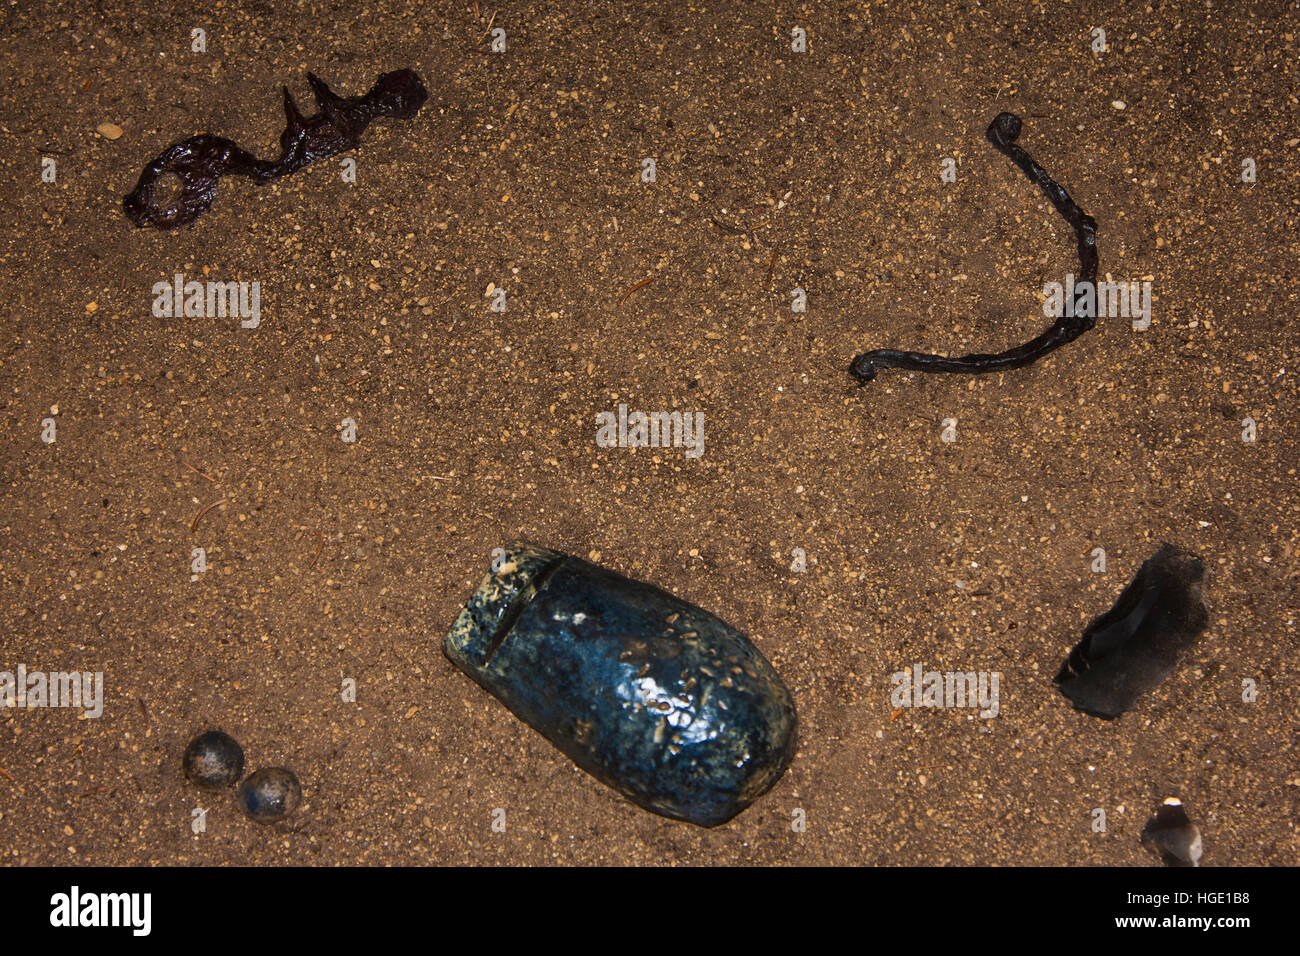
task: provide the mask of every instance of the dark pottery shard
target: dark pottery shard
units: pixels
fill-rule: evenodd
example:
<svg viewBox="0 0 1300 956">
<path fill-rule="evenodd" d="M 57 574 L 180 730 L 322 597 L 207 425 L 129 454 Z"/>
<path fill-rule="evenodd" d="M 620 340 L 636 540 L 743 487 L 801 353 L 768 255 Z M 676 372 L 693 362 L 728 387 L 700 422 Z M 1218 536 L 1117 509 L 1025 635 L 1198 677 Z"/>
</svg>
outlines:
<svg viewBox="0 0 1300 956">
<path fill-rule="evenodd" d="M 444 652 L 459 667 L 590 774 L 648 811 L 705 826 L 721 825 L 774 785 L 793 759 L 797 719 L 791 695 L 771 665 L 745 636 L 705 611 L 651 585 L 633 581 L 575 557 L 527 543 L 512 542 L 468 602 L 445 639 Z"/>
<path fill-rule="evenodd" d="M 1166 865 L 1180 867 L 1197 867 L 1203 855 L 1202 835 L 1196 825 L 1191 822 L 1179 798 L 1171 797 L 1165 799 L 1156 813 L 1145 825 L 1140 838 L 1143 846 L 1159 854 Z"/>
<path fill-rule="evenodd" d="M 340 97 L 311 72 L 306 75 L 321 112 L 303 118 L 286 86 L 283 90 L 287 126 L 280 137 L 281 157 L 274 161 L 260 160 L 231 140 L 205 133 L 175 143 L 145 167 L 134 190 L 123 199 L 123 210 L 133 225 L 169 229 L 191 222 L 212 205 L 219 176 L 231 173 L 247 176 L 260 185 L 294 172 L 311 163 L 356 148 L 369 122 L 380 117 L 407 119 L 415 115 L 427 99 L 427 93 L 417 73 L 407 69 L 381 74 L 369 93 L 358 97 Z M 171 173 L 180 179 L 179 197 L 167 202 L 160 194 L 159 179 Z"/>
<path fill-rule="evenodd" d="M 1157 553 L 1145 562 L 1109 611 L 1092 621 L 1054 679 L 1077 709 L 1108 720 L 1119 716 L 1132 706 L 1138 697 L 1157 686 L 1174 670 L 1179 653 L 1193 645 L 1208 623 L 1208 614 L 1200 586 L 1205 571 L 1201 558 L 1165 543 Z"/>
<path fill-rule="evenodd" d="M 183 755 L 182 761 L 184 775 L 192 783 L 204 789 L 219 789 L 232 786 L 240 780 L 244 766 L 244 753 L 237 741 L 226 733 L 214 730 L 200 734 L 190 741 Z"/>
<path fill-rule="evenodd" d="M 260 823 L 268 823 L 282 819 L 292 813 L 300 804 L 302 796 L 301 786 L 295 775 L 286 768 L 274 767 L 258 770 L 245 779 L 236 792 L 236 803 L 250 819 Z"/>
<path fill-rule="evenodd" d="M 985 132 L 991 144 L 1018 166 L 1040 189 L 1075 232 L 1080 276 L 1076 284 L 1076 300 L 1050 328 L 1031 341 L 999 353 L 989 354 L 979 353 L 956 357 L 890 349 L 880 349 L 858 355 L 850 364 L 850 374 L 861 384 L 871 381 L 881 369 L 894 368 L 923 372 L 935 372 L 980 374 L 1024 367 L 1080 336 L 1095 326 L 1095 304 L 1089 308 L 1084 297 L 1086 288 L 1095 289 L 1098 264 L 1095 220 L 1081 209 L 1064 189 L 1016 142 L 1022 129 L 1022 120 L 1015 114 L 1004 112 L 997 115 Z"/>
</svg>

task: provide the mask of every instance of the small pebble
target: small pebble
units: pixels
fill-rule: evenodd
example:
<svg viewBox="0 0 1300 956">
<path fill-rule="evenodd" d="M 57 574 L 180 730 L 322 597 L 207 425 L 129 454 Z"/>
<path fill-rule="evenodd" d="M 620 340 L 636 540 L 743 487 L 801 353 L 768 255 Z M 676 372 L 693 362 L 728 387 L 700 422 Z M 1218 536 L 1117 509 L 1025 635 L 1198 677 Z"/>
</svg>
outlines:
<svg viewBox="0 0 1300 956">
<path fill-rule="evenodd" d="M 1157 853 L 1168 866 L 1185 867 L 1198 867 L 1203 854 L 1203 839 L 1198 827 L 1191 822 L 1181 801 L 1176 796 L 1165 799 L 1156 813 L 1145 825 L 1140 838 L 1143 845 Z"/>
<path fill-rule="evenodd" d="M 258 770 L 250 775 L 239 787 L 236 793 L 236 801 L 241 810 L 251 819 L 260 823 L 269 823 L 285 818 L 295 810 L 301 802 L 302 794 L 299 782 L 294 774 L 285 768 L 275 767 Z"/>
<path fill-rule="evenodd" d="M 232 786 L 238 782 L 244 769 L 244 755 L 241 746 L 233 738 L 221 731 L 208 731 L 194 738 L 187 747 L 183 756 L 183 768 L 185 777 L 197 786 L 206 789 L 219 789 Z"/>
<path fill-rule="evenodd" d="M 116 140 L 124 134 L 122 128 L 113 123 L 105 122 L 97 125 L 97 131 L 100 135 L 109 140 Z"/>
</svg>

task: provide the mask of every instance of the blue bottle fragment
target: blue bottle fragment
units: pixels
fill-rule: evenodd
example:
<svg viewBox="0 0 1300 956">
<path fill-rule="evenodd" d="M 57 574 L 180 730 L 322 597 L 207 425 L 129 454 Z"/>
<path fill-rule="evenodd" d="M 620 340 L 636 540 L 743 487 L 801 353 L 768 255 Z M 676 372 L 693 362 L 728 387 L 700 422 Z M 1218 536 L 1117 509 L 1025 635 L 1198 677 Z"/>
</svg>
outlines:
<svg viewBox="0 0 1300 956">
<path fill-rule="evenodd" d="M 571 555 L 523 542 L 511 543 L 463 609 L 444 641 L 444 653 L 460 668 L 590 774 L 648 811 L 705 826 L 721 825 L 775 785 L 793 758 L 797 714 L 789 691 L 759 650 L 743 635 L 709 613 L 651 585 L 628 579 Z"/>
</svg>

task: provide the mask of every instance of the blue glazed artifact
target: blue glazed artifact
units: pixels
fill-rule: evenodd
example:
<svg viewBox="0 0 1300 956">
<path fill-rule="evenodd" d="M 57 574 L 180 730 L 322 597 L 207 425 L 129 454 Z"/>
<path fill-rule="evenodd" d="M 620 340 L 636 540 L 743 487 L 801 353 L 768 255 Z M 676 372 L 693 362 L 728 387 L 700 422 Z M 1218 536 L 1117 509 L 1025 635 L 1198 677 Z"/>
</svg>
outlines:
<svg viewBox="0 0 1300 956">
<path fill-rule="evenodd" d="M 590 774 L 649 811 L 708 827 L 732 818 L 775 784 L 787 767 L 794 753 L 796 717 L 791 695 L 771 665 L 746 637 L 714 616 L 651 585 L 633 581 L 575 557 L 523 542 L 512 543 L 467 603 L 445 639 L 444 652 L 459 667 Z"/>
<path fill-rule="evenodd" d="M 249 818 L 260 823 L 268 823 L 282 819 L 296 810 L 302 800 L 302 790 L 297 777 L 286 768 L 273 767 L 258 770 L 245 779 L 236 792 L 236 803 Z"/>
</svg>

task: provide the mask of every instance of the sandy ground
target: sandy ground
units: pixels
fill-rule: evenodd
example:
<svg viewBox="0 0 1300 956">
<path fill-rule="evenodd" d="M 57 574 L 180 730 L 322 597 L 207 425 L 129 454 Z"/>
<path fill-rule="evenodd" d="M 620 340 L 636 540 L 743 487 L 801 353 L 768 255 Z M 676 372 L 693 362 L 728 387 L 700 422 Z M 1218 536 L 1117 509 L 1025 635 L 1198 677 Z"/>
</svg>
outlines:
<svg viewBox="0 0 1300 956">
<path fill-rule="evenodd" d="M 1138 833 L 1163 796 L 1179 794 L 1205 834 L 1207 865 L 1300 862 L 1297 687 L 1296 315 L 1299 199 L 1295 5 L 954 3 L 913 11 L 878 3 L 663 4 L 652 14 L 601 3 L 334 3 L 21 4 L 0 12 L 0 284 L 3 288 L 0 669 L 103 671 L 104 713 L 0 709 L 0 849 L 9 863 L 590 863 L 1152 864 Z M 775 789 L 731 823 L 710 831 L 648 815 L 585 775 L 444 659 L 438 644 L 497 547 L 518 536 L 571 551 L 679 594 L 748 632 L 794 691 L 801 721 L 798 757 Z M 308 69 L 350 95 L 400 66 L 422 74 L 431 99 L 414 121 L 376 123 L 357 152 L 354 184 L 334 158 L 265 188 L 226 179 L 209 214 L 175 234 L 132 229 L 119 205 L 144 164 L 175 139 L 210 130 L 274 156 L 282 82 L 308 107 Z M 1077 268 L 1069 229 L 982 132 L 1004 108 L 1024 116 L 1023 144 L 1098 221 L 1102 273 L 1154 283 L 1151 329 L 1116 317 L 1028 370 L 977 378 L 889 373 L 858 389 L 845 371 L 858 351 L 892 345 L 956 353 L 1001 348 L 1037 334 L 1043 284 Z M 1114 723 L 1076 713 L 1049 680 L 1074 642 L 1164 539 L 1205 556 L 1211 626 L 1172 678 Z M 179 754 L 192 734 L 215 725 L 243 741 L 250 768 L 284 763 L 302 778 L 305 804 L 286 822 L 261 827 L 181 779 Z M 913 665 L 1001 674 L 1000 714 L 891 708 L 890 674 Z M 706 450 L 597 448 L 594 417 L 618 407 L 704 412 Z M 261 323 L 152 315 L 153 284 L 186 278 L 261 282 Z M 489 284 L 506 289 L 506 312 L 493 312 Z M 807 30 L 808 53 L 791 52 L 792 28 Z M 793 287 L 807 289 L 807 312 L 790 312 Z M 190 52 L 194 27 L 206 29 L 207 53 Z"/>
</svg>

